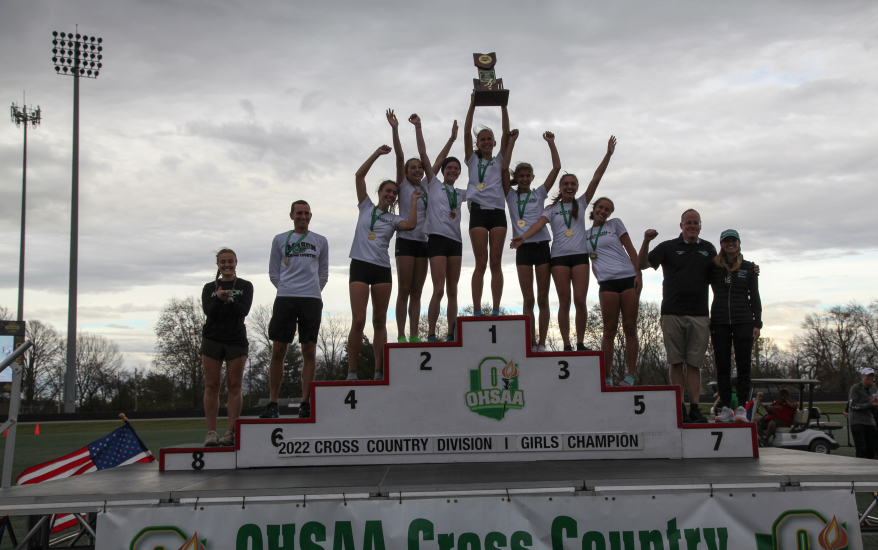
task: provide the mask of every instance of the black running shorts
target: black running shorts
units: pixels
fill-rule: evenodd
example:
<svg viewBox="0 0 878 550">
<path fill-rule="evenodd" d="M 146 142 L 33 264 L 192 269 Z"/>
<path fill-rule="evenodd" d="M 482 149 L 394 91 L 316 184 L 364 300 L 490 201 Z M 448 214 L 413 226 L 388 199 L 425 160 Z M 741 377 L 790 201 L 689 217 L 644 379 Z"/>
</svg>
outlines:
<svg viewBox="0 0 878 550">
<path fill-rule="evenodd" d="M 572 268 L 581 265 L 589 265 L 589 258 L 588 254 L 582 253 L 551 258 L 551 267 L 562 266 Z"/>
<path fill-rule="evenodd" d="M 516 265 L 535 266 L 549 264 L 551 260 L 549 241 L 540 241 L 538 242 L 524 243 L 517 248 L 516 253 Z"/>
<path fill-rule="evenodd" d="M 493 209 L 487 208 L 483 209 L 480 204 L 473 202 L 469 202 L 470 214 L 469 229 L 480 228 L 484 228 L 490 231 L 491 229 L 501 227 L 507 230 L 508 226 L 505 209 Z"/>
<path fill-rule="evenodd" d="M 449 257 L 462 256 L 462 242 L 437 234 L 430 234 L 428 242 L 428 257 L 442 256 Z"/>
<path fill-rule="evenodd" d="M 395 247 L 395 256 L 412 256 L 416 258 L 428 258 L 428 243 L 424 241 L 419 241 L 397 237 Z"/>
<path fill-rule="evenodd" d="M 371 286 L 377 284 L 392 283 L 392 272 L 390 267 L 381 266 L 358 260 L 352 258 L 350 268 L 349 283 L 361 282 Z"/>
<path fill-rule="evenodd" d="M 226 360 L 227 361 L 247 356 L 248 352 L 248 346 L 238 346 L 221 343 L 202 337 L 201 354 L 207 357 L 220 361 Z"/>
<path fill-rule="evenodd" d="M 300 343 L 316 342 L 321 321 L 323 304 L 322 300 L 317 298 L 303 298 L 279 296 L 274 300 L 273 311 L 268 330 L 270 340 L 275 342 L 292 343 L 298 328 Z"/>
<path fill-rule="evenodd" d="M 635 288 L 635 276 L 625 278 L 610 280 L 600 282 L 599 292 L 612 292 L 620 294 L 627 290 Z"/>
</svg>

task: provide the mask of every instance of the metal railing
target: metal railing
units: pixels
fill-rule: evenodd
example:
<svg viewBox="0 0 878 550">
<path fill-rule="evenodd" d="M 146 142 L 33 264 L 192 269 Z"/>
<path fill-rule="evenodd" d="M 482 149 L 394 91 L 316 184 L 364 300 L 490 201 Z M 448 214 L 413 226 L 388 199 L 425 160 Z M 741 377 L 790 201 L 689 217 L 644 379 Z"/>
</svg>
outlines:
<svg viewBox="0 0 878 550">
<path fill-rule="evenodd" d="M 12 368 L 13 372 L 8 419 L 0 427 L 0 432 L 7 431 L 6 443 L 0 488 L 6 488 L 10 486 L 13 466 L 15 442 L 17 427 L 17 419 L 20 407 L 21 387 L 23 372 L 23 367 L 15 362 L 27 349 L 33 345 L 33 341 L 27 340 L 0 363 L 0 374 L 8 367 Z"/>
</svg>

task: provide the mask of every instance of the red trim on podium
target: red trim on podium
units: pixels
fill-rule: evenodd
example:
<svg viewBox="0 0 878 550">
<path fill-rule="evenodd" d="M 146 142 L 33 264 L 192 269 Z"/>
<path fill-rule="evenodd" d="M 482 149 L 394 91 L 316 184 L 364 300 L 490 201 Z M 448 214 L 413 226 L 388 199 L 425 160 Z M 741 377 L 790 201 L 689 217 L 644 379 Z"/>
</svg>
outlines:
<svg viewBox="0 0 878 550">
<path fill-rule="evenodd" d="M 216 453 L 219 452 L 235 452 L 238 447 L 224 446 L 217 447 L 184 447 L 162 448 L 159 452 L 159 471 L 165 471 L 165 454 L 190 454 L 194 452 Z"/>
</svg>

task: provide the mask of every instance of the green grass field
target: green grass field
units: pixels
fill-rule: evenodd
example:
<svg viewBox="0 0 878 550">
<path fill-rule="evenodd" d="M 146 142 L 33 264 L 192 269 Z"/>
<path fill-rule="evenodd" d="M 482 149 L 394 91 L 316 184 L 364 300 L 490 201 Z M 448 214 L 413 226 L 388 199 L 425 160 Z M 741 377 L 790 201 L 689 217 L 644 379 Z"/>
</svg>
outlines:
<svg viewBox="0 0 878 550">
<path fill-rule="evenodd" d="M 18 429 L 13 472 L 13 480 L 28 467 L 57 458 L 81 448 L 122 425 L 121 421 L 100 421 L 96 422 L 57 422 L 40 424 L 40 435 L 35 435 L 36 424 L 21 424 Z M 202 442 L 206 432 L 206 427 L 203 419 L 171 419 L 167 420 L 134 420 L 130 422 L 157 459 L 159 448 L 176 445 Z M 831 415 L 831 419 L 845 425 L 845 419 L 842 414 L 845 403 L 819 404 L 822 411 Z M 855 456 L 853 447 L 849 447 L 845 430 L 839 430 L 834 433 L 841 447 L 833 453 L 847 456 Z M 878 534 L 868 534 L 863 537 L 864 549 L 869 550 L 878 550 Z M 25 518 L 17 517 L 13 519 L 13 526 L 18 537 L 25 534 Z M 872 500 L 869 494 L 857 494 L 858 508 L 862 512 Z M 0 550 L 12 549 L 8 536 L 4 537 Z M 6 442 L 5 437 L 0 442 L 0 465 L 2 460 Z M 217 431 L 222 435 L 227 426 L 222 418 Z M 707 410 L 707 405 L 702 405 L 703 410 Z"/>
</svg>

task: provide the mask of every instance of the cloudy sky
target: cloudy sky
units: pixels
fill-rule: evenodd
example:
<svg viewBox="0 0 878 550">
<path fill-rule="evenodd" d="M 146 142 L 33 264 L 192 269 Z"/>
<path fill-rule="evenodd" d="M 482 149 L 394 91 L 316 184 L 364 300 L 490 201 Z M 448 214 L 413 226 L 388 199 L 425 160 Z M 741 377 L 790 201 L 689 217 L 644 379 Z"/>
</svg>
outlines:
<svg viewBox="0 0 878 550">
<path fill-rule="evenodd" d="M 42 106 L 43 124 L 29 133 L 28 206 L 25 318 L 45 320 L 66 331 L 69 246 L 72 110 L 72 77 L 56 76 L 51 59 L 51 31 L 75 31 L 104 38 L 104 67 L 99 79 L 81 82 L 79 327 L 117 340 L 129 366 L 150 364 L 158 311 L 171 298 L 197 294 L 215 272 L 214 251 L 226 245 L 238 251 L 240 276 L 255 283 L 257 303 L 271 303 L 275 294 L 266 274 L 271 237 L 290 228 L 289 202 L 303 197 L 313 205 L 312 229 L 329 238 L 332 266 L 323 311 L 348 315 L 347 266 L 356 206 L 353 172 L 376 147 L 392 139 L 383 110 L 394 107 L 402 120 L 415 111 L 421 116 L 432 156 L 445 141 L 454 118 L 463 124 L 473 77 L 472 52 L 498 52 L 497 72 L 509 90 L 511 126 L 522 130 L 515 159 L 533 163 L 538 180 L 548 172 L 551 162 L 541 132 L 554 131 L 564 170 L 587 177 L 599 163 L 611 133 L 620 141 L 598 194 L 610 196 L 638 247 L 645 229 L 657 228 L 661 239 L 676 237 L 680 212 L 692 206 L 703 214 L 703 236 L 715 242 L 728 226 L 741 231 L 745 256 L 760 263 L 766 337 L 791 339 L 806 314 L 840 303 L 877 298 L 878 250 L 874 223 L 878 169 L 878 6 L 873 2 L 531 2 L 376 2 L 58 1 L 0 3 L 0 36 L 6 52 L 0 86 L 5 102 Z M 0 127 L 0 303 L 16 312 L 22 134 L 10 121 Z M 521 308 L 513 251 L 505 252 L 505 307 Z M 460 303 L 469 304 L 472 257 L 466 237 Z M 661 274 L 645 276 L 644 300 L 661 299 Z M 391 156 L 374 165 L 369 182 L 395 176 Z M 478 109 L 475 121 L 499 128 L 499 108 Z M 407 156 L 415 155 L 414 131 L 403 121 L 402 144 Z M 598 299 L 593 280 L 588 299 Z M 463 155 L 461 138 L 452 153 Z"/>
</svg>

